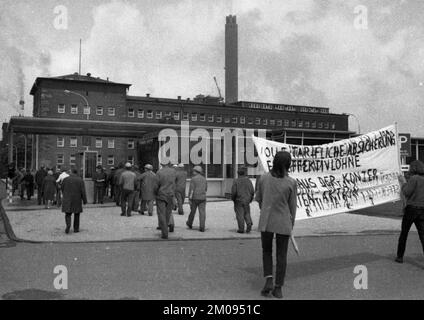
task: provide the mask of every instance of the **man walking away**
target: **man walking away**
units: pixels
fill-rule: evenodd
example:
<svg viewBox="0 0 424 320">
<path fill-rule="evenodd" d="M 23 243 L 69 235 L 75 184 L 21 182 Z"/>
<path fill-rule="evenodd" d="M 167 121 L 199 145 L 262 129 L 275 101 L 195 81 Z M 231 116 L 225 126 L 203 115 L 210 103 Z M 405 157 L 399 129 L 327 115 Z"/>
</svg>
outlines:
<svg viewBox="0 0 424 320">
<path fill-rule="evenodd" d="M 37 201 L 38 205 L 45 204 L 43 199 L 43 202 L 42 199 L 42 187 L 44 179 L 47 175 L 47 172 L 44 165 L 42 165 L 38 171 L 36 173 L 35 177 L 35 181 L 37 189 Z"/>
<path fill-rule="evenodd" d="M 136 175 L 135 186 L 135 190 L 134 194 L 132 207 L 132 211 L 137 212 L 139 212 L 140 204 L 140 190 L 141 174 L 138 166 L 134 164 L 133 168 L 134 170 L 133 171 Z"/>
<path fill-rule="evenodd" d="M 183 205 L 184 203 L 185 198 L 186 186 L 187 172 L 185 171 L 184 164 L 180 163 L 176 172 L 176 190 L 175 194 L 177 201 L 178 207 L 178 211 L 179 215 L 184 215 Z"/>
<path fill-rule="evenodd" d="M 121 174 L 125 171 L 124 166 L 122 163 L 119 163 L 118 168 L 115 172 L 114 177 L 114 183 L 115 189 L 114 194 L 116 205 L 119 206 L 121 205 L 121 188 L 119 182 Z"/>
<path fill-rule="evenodd" d="M 31 200 L 32 195 L 33 197 L 34 187 L 34 177 L 29 169 L 27 169 L 24 177 L 23 180 L 25 187 L 26 192 L 27 200 Z"/>
<path fill-rule="evenodd" d="M 94 199 L 93 204 L 99 203 L 103 205 L 105 186 L 106 188 L 106 178 L 107 178 L 106 174 L 103 170 L 102 166 L 98 165 L 96 169 L 96 171 L 93 176 L 94 186 Z"/>
<path fill-rule="evenodd" d="M 203 232 L 205 231 L 206 211 L 206 199 L 207 183 L 206 179 L 202 174 L 202 168 L 199 166 L 195 166 L 193 169 L 193 176 L 190 183 L 189 192 L 189 198 L 190 206 L 191 210 L 186 224 L 192 230 L 192 225 L 197 208 L 199 208 L 199 214 L 200 226 L 199 231 Z"/>
<path fill-rule="evenodd" d="M 158 216 L 158 222 L 162 232 L 162 239 L 168 239 L 168 224 L 169 226 L 169 232 L 174 232 L 174 225 L 170 224 L 173 206 L 173 199 L 175 192 L 175 188 L 176 174 L 175 170 L 171 166 L 171 164 L 165 165 L 157 173 L 157 193 L 156 200 Z"/>
<path fill-rule="evenodd" d="M 234 208 L 238 225 L 237 233 L 244 233 L 245 222 L 246 224 L 246 233 L 250 233 L 252 226 L 252 221 L 250 213 L 250 204 L 254 198 L 254 189 L 253 184 L 246 174 L 247 169 L 244 167 L 238 168 L 238 173 L 239 177 L 234 180 L 232 187 L 231 193 L 231 197 L 234 203 Z"/>
<path fill-rule="evenodd" d="M 80 225 L 80 213 L 83 212 L 82 207 L 82 203 L 87 204 L 87 200 L 84 182 L 80 176 L 79 178 L 77 169 L 74 166 L 71 170 L 71 174 L 62 181 L 62 191 L 63 193 L 62 210 L 65 214 L 65 218 L 66 226 L 65 232 L 68 234 L 70 230 L 72 219 L 72 214 L 74 214 L 74 218 L 73 229 L 74 233 L 78 233 Z"/>
<path fill-rule="evenodd" d="M 153 216 L 153 205 L 155 198 L 155 192 L 157 188 L 157 180 L 156 175 L 153 171 L 153 166 L 149 164 L 144 165 L 145 171 L 140 177 L 141 202 L 140 212 L 143 216 L 147 206 L 147 211 L 149 216 Z"/>
<path fill-rule="evenodd" d="M 120 176 L 119 180 L 119 184 L 121 191 L 121 216 L 125 216 L 130 217 L 131 215 L 132 207 L 134 199 L 134 195 L 136 179 L 136 174 L 132 170 L 132 166 L 129 162 L 125 164 L 125 169 Z"/>
</svg>

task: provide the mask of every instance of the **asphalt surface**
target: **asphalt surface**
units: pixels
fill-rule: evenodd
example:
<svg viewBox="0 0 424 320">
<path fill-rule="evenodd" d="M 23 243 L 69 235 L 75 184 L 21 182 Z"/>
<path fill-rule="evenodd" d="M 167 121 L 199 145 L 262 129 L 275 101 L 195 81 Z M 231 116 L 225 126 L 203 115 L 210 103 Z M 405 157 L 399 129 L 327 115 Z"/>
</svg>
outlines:
<svg viewBox="0 0 424 320">
<path fill-rule="evenodd" d="M 0 294 L 1 299 L 189 299 L 262 299 L 259 293 L 263 285 L 260 240 L 234 240 L 147 242 L 87 244 L 31 244 L 7 242 L 0 249 L 0 273 L 1 277 Z M 343 236 L 298 238 L 301 253 L 298 257 L 290 248 L 288 269 L 283 296 L 288 299 L 424 299 L 424 256 L 416 233 L 412 233 L 409 239 L 404 265 L 393 262 L 397 239 L 395 235 L 375 236 Z M 56 265 L 65 265 L 68 271 L 68 290 L 56 290 L 53 285 Z M 358 265 L 365 265 L 368 271 L 368 289 L 357 290 L 354 286 L 354 268 Z"/>
</svg>

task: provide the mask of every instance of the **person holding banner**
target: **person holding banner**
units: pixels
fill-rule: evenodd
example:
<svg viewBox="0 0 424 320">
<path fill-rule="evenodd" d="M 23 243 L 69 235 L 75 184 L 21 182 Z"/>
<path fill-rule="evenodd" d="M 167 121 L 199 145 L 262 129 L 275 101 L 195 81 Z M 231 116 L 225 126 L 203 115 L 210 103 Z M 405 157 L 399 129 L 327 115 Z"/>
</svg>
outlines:
<svg viewBox="0 0 424 320">
<path fill-rule="evenodd" d="M 406 201 L 405 202 L 404 214 L 402 220 L 401 232 L 398 243 L 397 255 L 396 262 L 403 263 L 403 258 L 406 246 L 407 237 L 412 224 L 415 224 L 424 252 L 424 164 L 420 161 L 414 161 L 410 164 L 409 177 L 408 182 L 403 175 L 399 175 L 399 181 L 401 185 L 401 189 Z"/>
<path fill-rule="evenodd" d="M 287 175 L 291 164 L 291 154 L 285 151 L 279 151 L 274 157 L 271 171 L 261 176 L 257 184 L 255 200 L 259 203 L 260 211 L 260 216 L 258 229 L 261 233 L 261 238 L 263 254 L 263 272 L 266 282 L 264 287 L 260 293 L 264 296 L 268 296 L 272 291 L 272 295 L 277 298 L 282 298 L 282 289 L 286 272 L 288 243 L 293 229 L 296 215 L 297 201 L 297 181 Z M 276 239 L 276 255 L 277 261 L 275 287 L 273 284 L 273 268 L 272 245 L 274 234 Z"/>
</svg>

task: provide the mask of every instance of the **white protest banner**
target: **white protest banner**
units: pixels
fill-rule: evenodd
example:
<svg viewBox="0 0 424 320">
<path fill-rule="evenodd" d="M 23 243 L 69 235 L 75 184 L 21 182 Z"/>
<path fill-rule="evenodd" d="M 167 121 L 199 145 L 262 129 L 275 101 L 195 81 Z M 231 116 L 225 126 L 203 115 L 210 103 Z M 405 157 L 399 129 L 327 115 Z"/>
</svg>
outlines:
<svg viewBox="0 0 424 320">
<path fill-rule="evenodd" d="M 400 187 L 397 176 L 401 173 L 400 164 L 399 139 L 396 124 L 382 129 L 363 135 L 323 145 L 291 145 L 272 141 L 252 136 L 261 164 L 267 173 L 272 167 L 273 158 L 277 151 L 284 150 L 290 152 L 292 156 L 292 164 L 290 170 L 290 176 L 297 180 L 298 187 L 296 220 L 318 217 L 356 210 L 389 202 L 400 200 Z"/>
</svg>

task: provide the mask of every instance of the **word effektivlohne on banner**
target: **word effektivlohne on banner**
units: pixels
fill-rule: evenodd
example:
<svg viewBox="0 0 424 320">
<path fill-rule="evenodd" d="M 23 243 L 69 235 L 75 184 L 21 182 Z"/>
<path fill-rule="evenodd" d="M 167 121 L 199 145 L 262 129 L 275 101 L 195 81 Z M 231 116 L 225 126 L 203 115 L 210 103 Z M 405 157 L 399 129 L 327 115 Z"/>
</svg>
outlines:
<svg viewBox="0 0 424 320">
<path fill-rule="evenodd" d="M 318 217 L 356 210 L 398 200 L 400 199 L 400 187 L 397 176 L 401 174 L 400 163 L 399 141 L 396 125 L 392 125 L 373 132 L 355 137 L 327 144 L 310 146 L 306 145 L 293 145 L 276 142 L 252 136 L 261 164 L 267 173 L 272 167 L 272 160 L 277 151 L 284 150 L 290 152 L 292 156 L 292 164 L 290 168 L 290 176 L 297 180 L 298 187 L 296 220 Z"/>
</svg>

